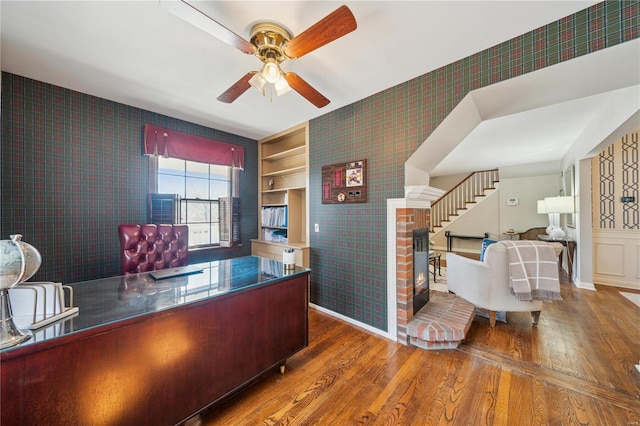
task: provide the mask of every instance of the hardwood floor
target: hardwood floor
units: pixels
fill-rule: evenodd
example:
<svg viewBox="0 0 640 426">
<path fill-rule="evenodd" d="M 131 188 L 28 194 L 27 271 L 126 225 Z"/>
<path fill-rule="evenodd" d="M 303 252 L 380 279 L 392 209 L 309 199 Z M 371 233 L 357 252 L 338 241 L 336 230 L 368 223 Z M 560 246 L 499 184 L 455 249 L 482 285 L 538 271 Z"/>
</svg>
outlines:
<svg viewBox="0 0 640 426">
<path fill-rule="evenodd" d="M 310 309 L 310 346 L 287 361 L 287 370 L 283 376 L 275 368 L 242 392 L 205 412 L 201 417 L 203 425 L 265 425 L 288 424 L 313 425 L 536 425 L 640 425 L 640 373 L 633 365 L 640 363 L 640 308 L 619 294 L 623 289 L 597 285 L 597 291 L 580 290 L 565 280 L 561 284 L 563 300 L 545 305 L 537 327 L 531 327 L 529 313 L 508 313 L 507 322 L 489 328 L 488 319 L 476 317 L 464 343 L 456 350 L 428 351 L 398 344 L 314 310 Z"/>
</svg>

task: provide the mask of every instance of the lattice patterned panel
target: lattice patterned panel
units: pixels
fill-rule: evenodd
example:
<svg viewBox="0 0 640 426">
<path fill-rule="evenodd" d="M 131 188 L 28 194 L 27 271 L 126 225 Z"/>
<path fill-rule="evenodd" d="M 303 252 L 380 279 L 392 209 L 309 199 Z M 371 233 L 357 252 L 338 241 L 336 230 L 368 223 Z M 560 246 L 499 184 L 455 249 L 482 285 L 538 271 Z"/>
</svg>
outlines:
<svg viewBox="0 0 640 426">
<path fill-rule="evenodd" d="M 612 145 L 602 152 L 599 157 L 600 193 L 599 201 L 600 207 L 600 229 L 611 228 L 615 228 L 615 190 L 614 186 L 615 178 L 614 146 Z"/>
<path fill-rule="evenodd" d="M 625 135 L 622 139 L 622 196 L 627 197 L 634 197 L 634 202 L 624 202 L 622 205 L 623 214 L 622 215 L 623 223 L 622 227 L 625 229 L 640 229 L 640 217 L 638 203 L 638 197 L 639 193 L 638 188 L 639 181 L 638 174 L 638 142 L 639 132 L 629 134 Z"/>
</svg>

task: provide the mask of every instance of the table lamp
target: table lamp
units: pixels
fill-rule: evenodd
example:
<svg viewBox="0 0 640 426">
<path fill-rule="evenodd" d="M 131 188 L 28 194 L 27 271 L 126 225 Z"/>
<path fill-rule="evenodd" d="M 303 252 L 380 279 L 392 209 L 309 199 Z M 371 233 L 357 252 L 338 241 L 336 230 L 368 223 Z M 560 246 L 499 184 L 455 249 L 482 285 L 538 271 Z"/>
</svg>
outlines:
<svg viewBox="0 0 640 426">
<path fill-rule="evenodd" d="M 560 214 L 575 213 L 575 208 L 574 197 L 570 196 L 560 196 L 556 197 L 547 197 L 543 200 L 538 200 L 537 207 L 538 214 L 548 214 L 550 224 L 546 231 L 550 238 L 557 239 L 561 239 L 565 237 L 565 233 L 560 224 Z"/>
</svg>

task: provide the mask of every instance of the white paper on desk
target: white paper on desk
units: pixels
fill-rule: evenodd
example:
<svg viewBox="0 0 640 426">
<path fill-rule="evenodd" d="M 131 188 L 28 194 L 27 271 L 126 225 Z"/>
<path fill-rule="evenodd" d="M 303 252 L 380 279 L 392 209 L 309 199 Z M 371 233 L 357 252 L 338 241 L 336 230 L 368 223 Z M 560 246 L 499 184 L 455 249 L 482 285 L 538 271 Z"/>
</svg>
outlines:
<svg viewBox="0 0 640 426">
<path fill-rule="evenodd" d="M 22 322 L 23 319 L 29 319 L 29 324 L 38 322 L 63 312 L 65 307 L 64 302 L 64 294 L 61 283 L 47 282 L 26 282 L 14 287 L 9 290 L 9 295 L 14 321 L 18 321 Z"/>
</svg>

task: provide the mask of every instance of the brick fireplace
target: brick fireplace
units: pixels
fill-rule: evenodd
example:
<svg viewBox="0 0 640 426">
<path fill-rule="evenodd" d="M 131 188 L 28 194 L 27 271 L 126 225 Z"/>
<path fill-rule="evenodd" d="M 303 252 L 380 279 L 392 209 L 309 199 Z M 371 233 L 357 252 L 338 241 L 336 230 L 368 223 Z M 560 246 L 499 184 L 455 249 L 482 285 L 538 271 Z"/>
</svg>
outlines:
<svg viewBox="0 0 640 426">
<path fill-rule="evenodd" d="M 461 344 L 472 322 L 476 310 L 473 305 L 452 294 L 438 292 L 432 293 L 429 302 L 414 315 L 414 298 L 413 231 L 423 228 L 428 228 L 430 224 L 430 206 L 428 202 L 403 199 L 388 200 L 387 208 L 388 242 L 387 248 L 389 324 L 388 332 L 398 343 L 436 350 L 456 348 Z"/>
<path fill-rule="evenodd" d="M 414 279 L 413 274 L 413 229 L 428 228 L 430 224 L 430 208 L 413 208 L 407 207 L 396 209 L 396 296 L 397 318 L 397 342 L 404 344 L 408 344 L 407 329 L 409 323 L 413 317 L 413 283 Z"/>
</svg>

